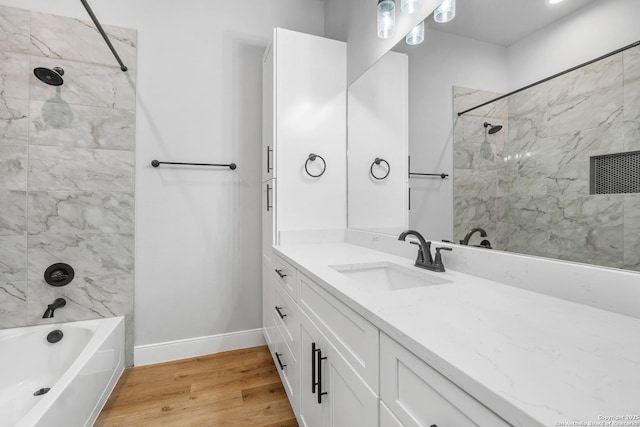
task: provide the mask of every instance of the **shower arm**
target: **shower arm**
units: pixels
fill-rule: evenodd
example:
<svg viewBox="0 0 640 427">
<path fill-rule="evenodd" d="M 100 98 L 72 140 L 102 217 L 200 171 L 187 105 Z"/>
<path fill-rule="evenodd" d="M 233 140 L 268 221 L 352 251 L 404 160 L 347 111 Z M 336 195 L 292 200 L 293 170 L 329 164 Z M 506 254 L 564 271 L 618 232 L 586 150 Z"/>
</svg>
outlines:
<svg viewBox="0 0 640 427">
<path fill-rule="evenodd" d="M 80 0 L 89 15 L 111 51 L 120 65 L 120 69 L 125 73 L 128 69 L 122 61 L 120 57 L 115 49 L 112 44 L 108 36 L 89 5 L 86 0 Z"/>
<path fill-rule="evenodd" d="M 533 87 L 571 72 L 592 64 L 635 47 L 640 46 L 640 40 L 633 43 L 608 53 L 599 57 L 553 75 L 513 91 L 506 94 L 490 100 L 479 105 L 457 113 L 458 117 L 470 112 L 518 93 Z"/>
</svg>

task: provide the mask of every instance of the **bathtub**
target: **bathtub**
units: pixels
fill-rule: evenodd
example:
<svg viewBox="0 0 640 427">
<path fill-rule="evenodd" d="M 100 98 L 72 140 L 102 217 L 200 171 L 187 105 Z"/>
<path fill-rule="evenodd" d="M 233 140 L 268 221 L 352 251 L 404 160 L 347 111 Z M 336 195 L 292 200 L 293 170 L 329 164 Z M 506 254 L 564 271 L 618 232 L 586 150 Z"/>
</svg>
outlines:
<svg viewBox="0 0 640 427">
<path fill-rule="evenodd" d="M 38 426 L 69 427 L 92 426 L 124 369 L 124 317 L 110 318 L 0 330 L 0 427 L 33 427 Z M 62 330 L 63 338 L 55 343 L 48 342 L 47 335 L 54 330 Z M 34 395 L 38 390 L 50 388 L 45 394 Z"/>
</svg>

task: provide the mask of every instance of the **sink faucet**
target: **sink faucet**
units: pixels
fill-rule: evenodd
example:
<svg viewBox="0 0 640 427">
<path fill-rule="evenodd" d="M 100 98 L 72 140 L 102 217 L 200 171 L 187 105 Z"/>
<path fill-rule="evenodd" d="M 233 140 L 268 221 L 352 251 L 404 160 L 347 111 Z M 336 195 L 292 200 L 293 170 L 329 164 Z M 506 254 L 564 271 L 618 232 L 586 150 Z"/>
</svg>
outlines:
<svg viewBox="0 0 640 427">
<path fill-rule="evenodd" d="M 481 237 L 487 237 L 487 234 L 485 230 L 481 228 L 477 227 L 470 230 L 466 235 L 463 240 L 460 240 L 460 244 L 463 245 L 468 245 L 471 238 L 474 233 L 479 232 Z"/>
<path fill-rule="evenodd" d="M 45 312 L 42 317 L 43 318 L 53 318 L 54 316 L 54 312 L 57 308 L 64 307 L 66 304 L 66 300 L 63 298 L 58 298 L 51 304 L 49 304 Z"/>
<path fill-rule="evenodd" d="M 419 246 L 418 253 L 414 266 L 438 272 L 444 272 L 445 268 L 442 261 L 441 250 L 452 251 L 452 249 L 447 247 L 440 247 L 436 248 L 435 260 L 431 254 L 431 242 L 425 240 L 423 236 L 418 232 L 414 230 L 406 230 L 399 235 L 398 240 L 405 241 L 407 236 L 412 235 L 416 237 L 419 242 L 410 242 L 411 244 L 415 244 Z"/>
</svg>

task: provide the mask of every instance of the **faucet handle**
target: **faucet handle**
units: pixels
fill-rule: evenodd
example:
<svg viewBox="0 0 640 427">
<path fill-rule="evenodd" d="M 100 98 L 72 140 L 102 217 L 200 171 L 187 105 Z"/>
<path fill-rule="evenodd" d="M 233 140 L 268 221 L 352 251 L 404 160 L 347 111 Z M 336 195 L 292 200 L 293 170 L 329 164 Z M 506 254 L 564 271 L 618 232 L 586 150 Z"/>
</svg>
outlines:
<svg viewBox="0 0 640 427">
<path fill-rule="evenodd" d="M 445 268 L 442 259 L 441 251 L 443 250 L 448 251 L 452 251 L 452 248 L 446 247 L 437 247 L 436 250 L 435 258 L 433 263 L 434 267 L 434 271 L 443 272 L 445 271 Z"/>
<path fill-rule="evenodd" d="M 413 244 L 419 246 L 418 251 L 416 263 L 425 261 L 424 249 L 421 243 L 413 241 L 409 241 L 410 244 Z"/>
</svg>

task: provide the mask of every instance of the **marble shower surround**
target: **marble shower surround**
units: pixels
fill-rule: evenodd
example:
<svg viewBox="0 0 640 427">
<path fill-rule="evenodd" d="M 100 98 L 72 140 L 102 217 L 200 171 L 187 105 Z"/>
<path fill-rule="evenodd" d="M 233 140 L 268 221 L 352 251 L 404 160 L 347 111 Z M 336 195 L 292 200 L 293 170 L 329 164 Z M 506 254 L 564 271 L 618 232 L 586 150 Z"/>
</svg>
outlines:
<svg viewBox="0 0 640 427">
<path fill-rule="evenodd" d="M 485 227 L 495 248 L 526 254 L 640 271 L 640 222 L 640 194 L 589 195 L 589 156 L 638 150 L 640 146 L 640 48 L 634 48 L 457 118 L 454 129 L 454 237 L 460 240 L 471 227 Z M 459 111 L 495 97 L 500 94 L 454 87 L 454 111 Z M 483 121 L 500 124 L 506 127 L 499 134 L 484 136 Z"/>
<path fill-rule="evenodd" d="M 124 28 L 104 26 L 115 47 L 129 68 L 124 74 L 91 22 L 0 6 L 0 328 L 125 315 L 126 319 L 127 365 L 133 363 L 134 233 L 134 208 L 136 31 Z M 54 262 L 67 262 L 75 268 L 76 278 L 62 289 L 50 286 L 43 281 L 44 269 Z M 33 67 L 57 67 L 65 69 L 63 86 L 53 87 L 38 81 L 33 75 Z M 54 319 L 41 319 L 44 308 L 57 297 L 67 298 L 67 305 L 56 312 Z"/>
</svg>

